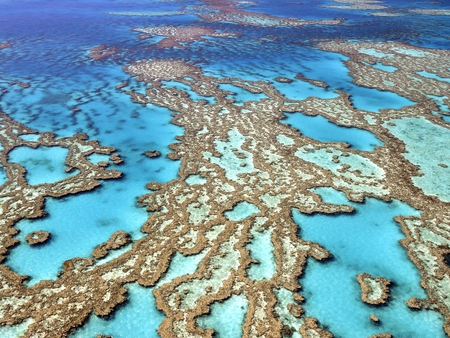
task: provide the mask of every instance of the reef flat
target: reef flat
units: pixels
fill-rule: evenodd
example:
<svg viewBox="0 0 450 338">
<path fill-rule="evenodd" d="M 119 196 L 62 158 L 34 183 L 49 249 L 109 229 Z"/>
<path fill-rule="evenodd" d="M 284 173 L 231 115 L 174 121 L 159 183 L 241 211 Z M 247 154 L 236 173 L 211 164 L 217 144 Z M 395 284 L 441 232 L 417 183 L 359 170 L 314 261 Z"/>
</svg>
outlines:
<svg viewBox="0 0 450 338">
<path fill-rule="evenodd" d="M 0 55 L 6 62 L 1 68 L 0 157 L 1 162 L 0 191 L 0 334 L 9 337 L 128 337 L 131 331 L 138 337 L 439 337 L 450 336 L 450 157 L 446 145 L 450 139 L 450 51 L 444 46 L 450 26 L 438 18 L 443 30 L 433 35 L 426 24 L 408 28 L 422 16 L 445 17 L 447 10 L 381 1 L 351 0 L 272 4 L 268 2 L 205 0 L 198 2 L 158 1 L 147 6 L 99 1 L 94 4 L 60 5 L 62 34 L 47 38 L 45 29 L 31 39 L 15 25 L 0 38 Z M 77 7 L 92 10 L 91 27 L 79 34 L 66 36 L 86 13 Z M 393 33 L 365 30 L 365 26 L 377 27 L 386 19 L 400 30 Z M 24 268 L 25 257 L 39 254 L 46 258 L 45 264 Z M 63 236 L 76 253 L 58 263 L 65 250 L 60 240 Z M 43 57 L 42 65 L 30 67 L 31 49 Z M 90 240 L 80 241 L 73 226 L 83 228 Z M 5 7 L 13 17 L 23 15 L 6 0 Z M 55 8 L 48 4 L 33 13 L 54 14 Z M 70 50 L 53 42 L 75 39 Z M 114 216 L 118 209 L 125 217 Z"/>
</svg>

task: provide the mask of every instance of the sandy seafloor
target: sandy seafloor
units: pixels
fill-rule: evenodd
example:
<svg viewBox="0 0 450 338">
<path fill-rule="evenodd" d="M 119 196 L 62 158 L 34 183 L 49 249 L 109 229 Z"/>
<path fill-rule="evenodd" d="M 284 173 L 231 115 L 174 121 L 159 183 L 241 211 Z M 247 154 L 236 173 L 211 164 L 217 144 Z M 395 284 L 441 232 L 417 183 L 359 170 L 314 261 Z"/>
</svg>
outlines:
<svg viewBox="0 0 450 338">
<path fill-rule="evenodd" d="M 322 51 L 313 46 L 313 40 L 378 41 L 398 41 L 425 48 L 450 49 L 450 21 L 448 16 L 410 13 L 408 9 L 450 9 L 446 1 L 383 1 L 379 3 L 402 16 L 372 16 L 373 10 L 349 10 L 320 7 L 340 4 L 324 0 L 305 0 L 300 5 L 284 0 L 258 0 L 252 5 L 242 5 L 247 11 L 307 20 L 345 18 L 342 25 L 315 25 L 300 27 L 266 27 L 224 22 L 204 23 L 195 14 L 169 15 L 186 5 L 201 5 L 202 1 L 50 0 L 2 0 L 0 4 L 0 42 L 9 42 L 12 47 L 0 49 L 0 87 L 8 90 L 0 96 L 1 110 L 15 120 L 33 129 L 52 132 L 61 137 L 81 132 L 105 145 L 117 148 L 125 163 L 114 167 L 124 173 L 122 179 L 102 181 L 102 186 L 90 192 L 46 199 L 46 217 L 38 219 L 23 219 L 14 226 L 21 231 L 15 237 L 21 242 L 11 249 L 3 263 L 17 273 L 30 277 L 23 283 L 29 288 L 42 280 L 56 280 L 63 262 L 74 257 L 89 257 L 96 246 L 106 241 L 117 230 L 127 231 L 135 241 L 146 235 L 139 231 L 150 214 L 136 202 L 139 197 L 149 192 L 144 186 L 151 181 L 166 183 L 178 177 L 180 161 L 168 159 L 169 147 L 185 129 L 170 123 L 173 112 L 166 108 L 135 103 L 117 85 L 127 81 L 127 88 L 143 88 L 144 84 L 123 71 L 123 67 L 138 59 L 179 59 L 195 63 L 209 76 L 268 81 L 287 97 L 298 100 L 313 96 L 326 99 L 336 97 L 338 90 L 348 93 L 355 108 L 372 112 L 387 108 L 399 109 L 415 103 L 395 93 L 356 85 L 342 61 L 349 58 L 341 54 Z M 427 294 L 420 285 L 420 272 L 397 241 L 405 236 L 393 218 L 397 215 L 418 216 L 420 212 L 400 201 L 390 203 L 367 197 L 364 203 L 349 202 L 342 193 L 324 187 L 318 192 L 326 202 L 353 205 L 357 212 L 349 215 L 307 215 L 294 210 L 292 216 L 299 225 L 299 234 L 303 239 L 319 243 L 333 254 L 334 259 L 325 263 L 310 260 L 300 280 L 306 316 L 317 318 L 323 327 L 338 337 L 367 337 L 380 332 L 391 332 L 394 337 L 446 337 L 442 327 L 445 318 L 438 312 L 429 310 L 413 311 L 405 305 L 410 297 L 426 298 Z M 166 316 L 156 306 L 153 289 L 177 277 L 195 272 L 202 254 L 189 256 L 175 254 L 165 276 L 151 289 L 134 283 L 126 284 L 128 300 L 107 317 L 90 316 L 83 326 L 70 332 L 70 337 L 95 337 L 99 334 L 121 337 L 158 337 L 157 328 Z M 305 135 L 320 142 L 347 142 L 352 148 L 367 152 L 384 144 L 372 132 L 339 126 L 320 116 L 314 118 L 296 112 L 284 120 Z M 64 149 L 19 147 L 9 154 L 9 160 L 26 167 L 28 184 L 52 183 L 72 175 L 64 172 L 64 160 L 68 153 Z M 132 27 L 200 25 L 242 35 L 228 38 L 208 37 L 206 41 L 194 41 L 185 48 L 157 48 L 160 37 L 139 40 Z M 201 316 L 196 322 L 203 328 L 214 328 L 217 337 L 240 338 L 248 301 L 243 295 L 233 295 L 225 301 L 212 304 L 210 315 Z M 356 275 L 364 271 L 387 278 L 394 284 L 388 306 L 375 307 L 362 303 Z M 247 246 L 252 257 L 261 262 L 246 271 L 254 279 L 269 279 L 276 272 L 269 233 L 263 233 Z M 24 237 L 35 229 L 52 233 L 51 241 L 40 246 L 30 247 Z M 101 45 L 118 47 L 118 55 L 95 61 L 88 56 L 91 48 Z M 292 78 L 296 73 L 327 83 L 329 88 L 321 88 L 299 80 L 287 84 L 274 81 L 276 77 Z M 0 337 L 15 337 L 24 334 L 28 322 L 14 326 L 0 325 Z M 242 204 L 229 219 L 242 220 L 260 210 Z M 242 90 L 234 98 L 242 103 L 256 97 Z M 150 159 L 142 154 L 152 149 L 160 151 L 162 156 Z M 382 320 L 378 327 L 367 318 L 373 313 Z M 12 80 L 29 83 L 29 88 L 9 84 Z M 4 171 L 0 170 L 1 183 L 8 181 Z M 440 144 L 448 149 L 449 139 L 442 139 Z M 113 15 L 121 12 L 135 12 L 137 15 Z M 272 35 L 276 40 L 254 41 Z M 108 159 L 94 156 L 92 162 Z M 130 249 L 130 244 L 114 256 Z M 82 109 L 74 114 L 73 107 Z"/>
</svg>

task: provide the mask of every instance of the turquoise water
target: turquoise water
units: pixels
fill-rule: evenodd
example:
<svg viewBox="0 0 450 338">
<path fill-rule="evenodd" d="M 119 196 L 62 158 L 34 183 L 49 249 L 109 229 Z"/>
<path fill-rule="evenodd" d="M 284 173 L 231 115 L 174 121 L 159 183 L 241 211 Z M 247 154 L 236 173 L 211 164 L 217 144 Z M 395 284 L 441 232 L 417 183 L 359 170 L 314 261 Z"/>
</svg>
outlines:
<svg viewBox="0 0 450 338">
<path fill-rule="evenodd" d="M 450 178 L 448 166 L 450 168 L 450 155 L 447 148 L 442 146 L 447 143 L 450 136 L 450 130 L 430 122 L 421 116 L 417 118 L 405 118 L 392 120 L 394 125 L 383 124 L 384 127 L 405 143 L 405 147 L 407 151 L 403 156 L 412 163 L 418 166 L 423 174 L 422 176 L 416 176 L 412 178 L 415 185 L 422 189 L 425 194 L 436 196 L 445 202 L 450 202 Z M 438 164 L 446 165 L 448 167 L 443 167 Z"/>
<path fill-rule="evenodd" d="M 163 285 L 172 281 L 176 278 L 182 276 L 192 274 L 196 271 L 200 262 L 205 256 L 206 252 L 202 253 L 196 255 L 184 256 L 178 252 L 176 252 L 171 261 L 168 269 L 162 278 L 158 282 L 156 287 Z"/>
<path fill-rule="evenodd" d="M 318 115 L 316 116 L 310 116 L 300 113 L 294 113 L 290 114 L 286 114 L 286 119 L 281 120 L 282 123 L 289 124 L 298 129 L 303 134 L 308 137 L 312 138 L 321 142 L 346 142 L 353 148 L 364 151 L 372 151 L 377 146 L 381 146 L 384 144 L 373 134 L 364 130 L 356 128 L 349 128 L 336 125 L 324 117 Z"/>
<path fill-rule="evenodd" d="M 3 167 L 0 167 L 0 185 L 4 184 L 8 179 L 6 172 Z"/>
<path fill-rule="evenodd" d="M 77 169 L 69 173 L 65 173 L 65 160 L 69 153 L 68 149 L 57 147 L 47 147 L 41 146 L 36 149 L 24 146 L 21 146 L 13 149 L 9 154 L 9 161 L 20 165 L 27 170 L 26 177 L 27 181 L 30 185 L 34 185 L 46 183 L 52 183 L 73 176 L 79 172 Z"/>
<path fill-rule="evenodd" d="M 420 276 L 418 270 L 408 258 L 406 252 L 397 241 L 404 237 L 399 225 L 392 218 L 397 215 L 414 215 L 418 216 L 418 212 L 405 204 L 395 200 L 389 204 L 369 197 L 363 205 L 346 201 L 345 195 L 330 188 L 316 189 L 326 202 L 351 204 L 357 211 L 353 214 L 327 215 L 323 214 L 305 215 L 293 208 L 292 217 L 299 226 L 300 235 L 303 239 L 316 242 L 323 246 L 333 254 L 333 259 L 322 264 L 310 259 L 304 275 L 299 282 L 303 285 L 302 292 L 306 299 L 304 306 L 307 316 L 316 317 L 334 333 L 336 337 L 366 337 L 379 332 L 391 332 L 394 337 L 445 337 L 442 328 L 443 320 L 441 315 L 432 311 L 411 311 L 406 305 L 406 301 L 412 297 L 426 298 L 426 294 L 420 286 Z M 384 277 L 395 283 L 391 290 L 392 297 L 387 306 L 381 307 L 368 306 L 359 299 L 361 291 L 355 275 L 366 272 L 375 277 Z M 370 313 L 380 318 L 382 325 L 375 327 L 369 318 Z"/>
<path fill-rule="evenodd" d="M 151 106 L 144 107 L 134 104 L 127 95 L 118 92 L 115 86 L 128 77 L 120 68 L 107 66 L 91 74 L 85 74 L 82 79 L 76 77 L 65 81 L 67 94 L 56 94 L 59 87 L 59 78 L 36 81 L 36 85 L 31 88 L 10 90 L 2 99 L 6 105 L 15 105 L 21 109 L 13 110 L 13 117 L 26 122 L 28 126 L 43 131 L 51 129 L 60 137 L 84 131 L 92 139 L 97 139 L 101 144 L 115 146 L 125 163 L 108 167 L 123 172 L 123 178 L 103 181 L 101 186 L 90 192 L 69 196 L 59 199 L 47 198 L 46 205 L 47 217 L 34 220 L 23 220 L 16 225 L 22 231 L 16 236 L 22 244 L 12 249 L 5 263 L 18 272 L 30 276 L 29 285 L 34 284 L 43 279 L 55 279 L 62 263 L 66 260 L 75 257 L 89 257 L 96 245 L 106 241 L 117 230 L 128 231 L 135 240 L 142 236 L 140 229 L 149 215 L 145 209 L 137 206 L 137 199 L 149 191 L 144 187 L 149 181 L 167 182 L 177 177 L 180 162 L 168 159 L 166 155 L 171 151 L 167 145 L 176 141 L 174 136 L 183 134 L 183 128 L 171 124 L 171 112 L 167 109 Z M 68 151 L 59 147 L 40 147 L 36 149 L 21 147 L 11 151 L 11 161 L 16 161 L 27 169 L 27 178 L 31 184 L 52 182 L 70 176 L 64 172 L 64 162 Z M 47 230 L 53 235 L 51 241 L 38 247 L 30 247 L 25 241 L 26 235 L 35 230 Z M 108 156 L 93 154 L 88 157 L 93 163 L 108 160 Z M 162 156 L 151 159 L 143 154 L 152 149 L 160 151 Z M 74 115 L 69 108 L 76 104 L 82 110 Z"/>
<path fill-rule="evenodd" d="M 213 163 L 218 165 L 224 169 L 227 178 L 235 181 L 239 181 L 238 174 L 254 172 L 258 170 L 253 166 L 253 154 L 244 150 L 241 148 L 246 139 L 235 127 L 228 132 L 228 141 L 214 140 L 216 150 L 223 156 L 219 157 L 215 157 L 209 152 L 204 152 L 203 156 L 208 159 Z M 245 158 L 238 157 L 233 149 L 243 154 Z"/>
<path fill-rule="evenodd" d="M 222 302 L 215 302 L 211 307 L 211 311 L 209 315 L 200 317 L 197 320 L 198 325 L 204 329 L 211 328 L 215 330 L 215 337 L 228 338 L 242 337 L 242 327 L 247 310 L 248 304 L 246 297 L 239 295 L 234 295 Z"/>
<path fill-rule="evenodd" d="M 207 182 L 207 179 L 197 174 L 195 175 L 191 175 L 186 178 L 185 181 L 188 185 L 203 184 Z"/>
<path fill-rule="evenodd" d="M 427 78 L 431 78 L 436 79 L 436 80 L 450 83 L 450 78 L 444 78 L 437 75 L 436 74 L 425 71 L 417 72 L 417 74 Z"/>
<path fill-rule="evenodd" d="M 194 273 L 197 268 L 199 263 L 204 256 L 204 253 L 190 256 L 184 256 L 177 252 L 173 257 L 165 274 L 158 282 L 156 286 L 152 288 L 145 288 L 136 283 L 127 285 L 128 292 L 127 296 L 128 302 L 123 306 L 119 305 L 117 310 L 110 316 L 106 318 L 102 318 L 92 314 L 89 319 L 86 325 L 76 331 L 71 337 L 75 338 L 94 337 L 98 334 L 111 335 L 115 338 L 129 338 L 132 331 L 132 337 L 160 337 L 156 330 L 165 317 L 164 313 L 156 309 L 156 300 L 152 293 L 154 289 L 172 281 L 178 277 Z"/>
<path fill-rule="evenodd" d="M 224 213 L 227 218 L 232 221 L 240 221 L 251 216 L 252 215 L 260 212 L 260 209 L 255 205 L 246 201 L 242 201 L 242 202 L 237 203 L 231 211 L 227 211 Z"/>
<path fill-rule="evenodd" d="M 247 271 L 249 278 L 256 281 L 266 279 L 271 279 L 276 272 L 276 265 L 274 253 L 274 247 L 271 241 L 272 231 L 268 230 L 262 232 L 256 231 L 250 231 L 253 237 L 247 247 L 250 251 L 251 258 L 256 260 L 260 263 L 257 264 L 253 263 Z"/>
<path fill-rule="evenodd" d="M 398 68 L 393 66 L 386 65 L 382 64 L 384 63 L 378 62 L 372 65 L 371 66 L 378 69 L 388 72 L 394 72 L 399 69 Z"/>
<path fill-rule="evenodd" d="M 444 99 L 448 98 L 446 96 L 442 96 L 426 95 L 428 97 L 433 99 L 439 108 L 441 112 L 450 112 L 450 107 L 445 104 L 444 101 Z M 449 116 L 443 116 L 444 119 Z"/>
<path fill-rule="evenodd" d="M 116 311 L 111 315 L 106 318 L 99 317 L 93 314 L 89 318 L 86 324 L 69 336 L 76 338 L 98 337 L 97 334 L 110 335 L 116 338 L 144 337 L 153 338 L 160 337 L 156 330 L 164 318 L 164 314 L 156 309 L 156 302 L 152 292 L 153 288 L 145 288 L 136 283 L 127 285 L 127 301 L 123 305 L 119 305 Z"/>
<path fill-rule="evenodd" d="M 310 72 L 303 72 L 305 76 L 323 81 L 330 85 L 331 89 L 336 90 L 342 90 L 350 94 L 350 100 L 356 109 L 378 112 L 382 109 L 390 108 L 399 109 L 405 106 L 413 105 L 414 102 L 393 92 L 383 91 L 377 89 L 361 87 L 352 83 L 352 78 L 349 74 L 349 70 L 342 62 L 349 59 L 341 54 L 336 53 L 317 51 L 310 49 L 309 51 L 309 58 L 302 60 L 302 66 L 310 69 Z M 314 54 L 315 58 L 312 57 Z"/>
</svg>

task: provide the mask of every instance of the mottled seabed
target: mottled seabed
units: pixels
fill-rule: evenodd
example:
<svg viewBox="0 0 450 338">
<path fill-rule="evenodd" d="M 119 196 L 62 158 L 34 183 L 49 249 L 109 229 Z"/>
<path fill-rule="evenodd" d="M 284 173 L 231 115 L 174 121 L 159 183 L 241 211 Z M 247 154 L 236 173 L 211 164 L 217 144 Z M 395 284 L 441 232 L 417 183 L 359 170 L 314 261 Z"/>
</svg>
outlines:
<svg viewBox="0 0 450 338">
<path fill-rule="evenodd" d="M 449 337 L 450 333 L 450 157 L 447 145 L 450 140 L 450 26 L 448 20 L 450 8 L 444 1 L 369 0 L 245 1 L 212 0 L 190 1 L 71 1 L 3 0 L 0 6 L 0 337 L 405 337 Z"/>
</svg>

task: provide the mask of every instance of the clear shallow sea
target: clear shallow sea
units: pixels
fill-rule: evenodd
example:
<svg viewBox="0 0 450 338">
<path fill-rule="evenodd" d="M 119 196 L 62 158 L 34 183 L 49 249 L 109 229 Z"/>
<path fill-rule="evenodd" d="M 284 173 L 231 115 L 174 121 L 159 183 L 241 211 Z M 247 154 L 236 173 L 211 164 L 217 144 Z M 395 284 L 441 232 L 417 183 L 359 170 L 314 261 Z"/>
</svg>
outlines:
<svg viewBox="0 0 450 338">
<path fill-rule="evenodd" d="M 397 94 L 355 86 L 342 61 L 347 58 L 339 54 L 322 52 L 312 48 L 309 42 L 314 39 L 399 40 L 430 48 L 448 48 L 449 18 L 436 16 L 370 17 L 367 11 L 351 11 L 318 7 L 335 2 L 305 0 L 302 5 L 293 5 L 288 0 L 276 1 L 262 0 L 248 10 L 281 16 L 315 19 L 347 18 L 343 26 L 309 26 L 296 29 L 282 27 L 260 28 L 222 23 L 204 25 L 244 34 L 238 39 L 210 39 L 206 42 L 193 42 L 188 49 L 163 50 L 156 48 L 157 38 L 139 41 L 132 27 L 198 24 L 194 15 L 144 16 L 107 15 L 106 12 L 162 12 L 179 10 L 183 5 L 199 4 L 193 1 L 175 2 L 150 1 L 19 1 L 5 0 L 0 3 L 0 42 L 9 41 L 14 47 L 0 50 L 0 87 L 11 81 L 31 82 L 30 89 L 12 85 L 0 99 L 2 109 L 16 120 L 41 131 L 51 131 L 62 137 L 82 131 L 105 145 L 116 147 L 126 162 L 116 168 L 124 173 L 123 179 L 107 181 L 94 191 L 60 199 L 47 199 L 46 206 L 48 217 L 35 220 L 24 220 L 18 223 L 20 245 L 11 250 L 5 264 L 19 273 L 30 275 L 29 286 L 43 279 L 55 279 L 63 261 L 77 256 L 88 257 L 96 245 L 106 241 L 115 230 L 127 230 L 135 240 L 143 235 L 139 230 L 149 214 L 136 204 L 137 198 L 146 193 L 145 184 L 151 181 L 167 182 L 177 177 L 180 162 L 167 159 L 168 147 L 184 130 L 170 123 L 173 113 L 166 109 L 135 104 L 115 87 L 126 80 L 130 87 L 143 88 L 122 71 L 122 66 L 133 60 L 145 58 L 178 58 L 199 62 L 207 75 L 271 81 L 275 87 L 289 98 L 303 99 L 309 96 L 328 98 L 336 96 L 335 90 L 348 91 L 356 108 L 376 112 L 384 108 L 399 108 L 413 103 Z M 354 338 L 390 330 L 396 337 L 441 337 L 442 318 L 434 312 L 413 313 L 406 308 L 405 301 L 411 296 L 424 297 L 417 271 L 397 242 L 403 236 L 391 217 L 401 213 L 413 213 L 410 207 L 368 200 L 365 204 L 357 205 L 357 213 L 351 216 L 293 215 L 301 227 L 301 234 L 305 239 L 318 241 L 335 255 L 337 259 L 325 264 L 310 262 L 301 281 L 306 299 L 305 308 L 308 315 L 315 316 L 338 336 L 352 337 L 345 332 L 355 332 Z M 164 316 L 156 309 L 150 289 L 129 284 L 129 301 L 106 320 L 93 316 L 74 336 L 85 337 L 100 333 L 124 338 L 131 328 L 140 327 L 142 331 L 134 330 L 136 338 L 157 336 L 156 329 Z M 380 142 L 373 136 L 357 130 L 339 127 L 317 118 L 318 125 L 329 127 L 323 134 L 314 122 L 299 121 L 298 129 L 307 136 L 326 142 L 339 141 L 350 143 L 354 148 L 369 151 Z M 31 184 L 55 181 L 65 176 L 59 151 L 49 151 L 44 162 L 36 161 L 36 150 L 16 149 L 10 158 L 26 166 Z M 392 279 L 395 283 L 392 302 L 388 307 L 374 309 L 360 302 L 356 274 L 365 271 Z M 202 327 L 213 327 L 224 337 L 240 337 L 240 325 L 231 327 L 226 315 L 230 312 L 243 319 L 246 301 L 236 297 L 212 308 L 211 317 L 199 319 Z M 266 233 L 248 246 L 262 264 L 250 268 L 249 275 L 255 279 L 270 278 L 273 273 L 272 251 Z M 96 62 L 87 59 L 88 49 L 101 44 L 119 47 L 119 57 Z M 326 82 L 331 86 L 326 90 L 298 80 L 288 85 L 272 81 L 277 76 L 294 78 L 297 73 Z M 35 230 L 46 230 L 52 232 L 52 239 L 42 247 L 31 248 L 25 242 L 26 235 Z M 199 261 L 181 257 L 171 273 L 175 276 L 194 271 Z M 384 2 L 402 11 L 408 8 L 437 8 L 429 2 L 393 1 Z M 376 255 L 358 246 L 368 237 L 379 247 Z M 270 35 L 279 36 L 277 42 L 269 41 L 262 45 L 252 40 Z M 381 327 L 374 327 L 367 317 L 374 312 L 382 321 Z M 150 160 L 143 153 L 154 148 L 164 155 Z M 236 100 L 260 99 L 239 91 Z M 15 329 L 0 328 L 2 336 L 13 335 Z M 387 217 L 382 221 L 373 219 L 381 212 Z M 345 230 L 356 238 L 350 244 Z M 0 183 L 5 182 L 4 171 L 0 169 Z M 337 285 L 344 285 L 343 291 L 337 294 Z M 410 331 L 404 331 L 399 324 L 405 324 Z M 365 227 L 359 227 L 351 222 L 361 222 Z M 339 139 L 329 139 L 330 132 Z M 73 114 L 75 106 L 82 111 Z"/>
</svg>

